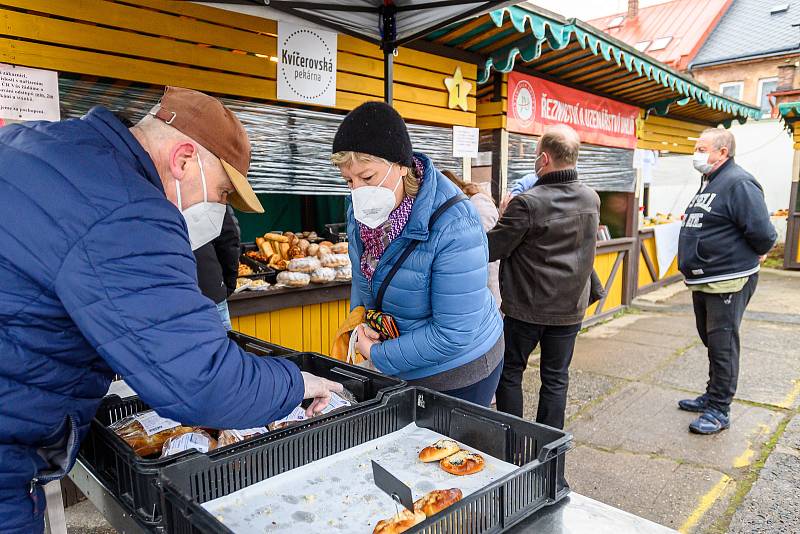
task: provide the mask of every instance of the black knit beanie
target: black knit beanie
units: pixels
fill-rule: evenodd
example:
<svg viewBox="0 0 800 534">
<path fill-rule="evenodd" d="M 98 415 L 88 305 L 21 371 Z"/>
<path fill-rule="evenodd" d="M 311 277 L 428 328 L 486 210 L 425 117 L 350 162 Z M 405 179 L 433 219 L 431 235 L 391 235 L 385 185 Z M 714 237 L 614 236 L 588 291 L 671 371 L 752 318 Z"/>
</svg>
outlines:
<svg viewBox="0 0 800 534">
<path fill-rule="evenodd" d="M 364 153 L 383 158 L 390 162 L 409 167 L 413 166 L 413 154 L 411 142 L 405 123 L 399 113 L 393 107 L 383 102 L 373 101 L 364 103 L 351 111 L 342 121 L 334 138 L 332 152 L 350 151 Z"/>
</svg>

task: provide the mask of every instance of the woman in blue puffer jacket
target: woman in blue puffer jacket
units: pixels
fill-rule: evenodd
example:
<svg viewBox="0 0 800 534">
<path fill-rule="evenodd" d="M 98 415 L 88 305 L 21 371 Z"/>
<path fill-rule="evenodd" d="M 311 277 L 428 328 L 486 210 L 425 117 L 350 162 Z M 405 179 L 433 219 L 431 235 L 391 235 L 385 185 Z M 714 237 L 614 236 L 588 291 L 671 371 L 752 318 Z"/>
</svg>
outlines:
<svg viewBox="0 0 800 534">
<path fill-rule="evenodd" d="M 496 389 L 502 367 L 503 352 L 502 321 L 487 284 L 488 254 L 487 240 L 478 215 L 469 202 L 448 202 L 454 197 L 464 198 L 456 187 L 437 170 L 426 155 L 414 152 L 403 118 L 390 106 L 381 102 L 368 102 L 355 109 L 344 119 L 334 139 L 332 160 L 340 169 L 352 192 L 352 201 L 348 213 L 349 252 L 353 266 L 351 309 L 360 306 L 391 316 L 399 337 L 388 338 L 365 326 L 359 327 L 356 349 L 382 372 L 407 380 L 410 384 L 428 387 L 487 407 Z M 399 262 L 408 246 L 415 247 L 403 261 Z M 388 276 L 383 298 L 378 295 Z M 440 215 L 431 226 L 431 220 L 438 209 Z M 389 276 L 396 264 L 395 276 Z"/>
</svg>

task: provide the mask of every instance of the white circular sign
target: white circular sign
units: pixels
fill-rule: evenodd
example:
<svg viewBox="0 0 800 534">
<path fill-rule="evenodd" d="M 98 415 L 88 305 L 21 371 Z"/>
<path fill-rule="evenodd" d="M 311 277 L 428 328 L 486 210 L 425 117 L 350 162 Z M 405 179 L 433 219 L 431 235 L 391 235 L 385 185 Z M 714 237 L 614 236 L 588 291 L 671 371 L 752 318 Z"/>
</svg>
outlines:
<svg viewBox="0 0 800 534">
<path fill-rule="evenodd" d="M 279 59 L 280 81 L 299 97 L 307 101 L 317 101 L 329 92 L 331 88 L 335 91 L 336 69 L 335 56 L 336 50 L 329 45 L 326 39 L 315 30 L 306 28 L 298 28 L 291 32 L 283 39 Z"/>
</svg>

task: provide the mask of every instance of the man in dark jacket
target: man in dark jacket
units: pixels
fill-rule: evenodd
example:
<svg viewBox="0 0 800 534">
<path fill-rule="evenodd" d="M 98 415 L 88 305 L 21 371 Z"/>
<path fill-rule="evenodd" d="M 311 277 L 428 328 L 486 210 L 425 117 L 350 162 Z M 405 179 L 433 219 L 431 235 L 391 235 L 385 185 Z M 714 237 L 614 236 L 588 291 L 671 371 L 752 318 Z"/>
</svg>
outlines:
<svg viewBox="0 0 800 534">
<path fill-rule="evenodd" d="M 707 349 L 710 366 L 706 392 L 697 398 L 682 400 L 678 403 L 681 409 L 702 414 L 688 426 L 691 432 L 702 434 L 712 434 L 730 427 L 729 409 L 737 387 L 740 349 L 739 329 L 746 307 L 756 288 L 760 262 L 776 241 L 777 233 L 771 223 L 761 187 L 755 178 L 734 162 L 735 140 L 731 132 L 715 128 L 704 131 L 696 144 L 694 166 L 703 175 L 700 189 L 687 208 L 679 240 L 679 267 L 692 294 L 698 332 Z"/>
<path fill-rule="evenodd" d="M 576 166 L 580 143 L 579 135 L 565 124 L 547 128 L 536 149 L 535 173 L 540 177 L 532 189 L 513 198 L 496 226 L 488 234 L 490 261 L 501 260 L 500 279 L 506 348 L 503 371 L 496 394 L 498 409 L 519 416 L 523 415 L 522 377 L 531 353 L 540 342 L 542 346 L 540 367 L 541 385 L 536 421 L 558 428 L 563 428 L 568 384 L 568 372 L 576 339 L 589 301 L 590 281 L 595 254 L 600 202 L 596 192 L 579 182 Z"/>
<path fill-rule="evenodd" d="M 236 289 L 240 251 L 240 231 L 232 207 L 228 204 L 224 218 L 220 236 L 194 251 L 197 267 L 198 285 L 202 293 L 216 304 L 219 315 L 227 331 L 232 329 L 227 299 Z"/>
<path fill-rule="evenodd" d="M 213 303 L 198 291 L 193 250 L 217 236 L 221 225 L 219 205 L 229 202 L 246 211 L 263 210 L 245 178 L 251 154 L 246 132 L 235 116 L 217 100 L 196 91 L 168 88 L 159 107 L 129 131 L 110 111 L 97 107 L 81 119 L 7 126 L 0 129 L 0 325 L 0 529 L 4 534 L 41 533 L 45 503 L 43 485 L 64 476 L 71 469 L 81 442 L 114 373 L 119 373 L 158 414 L 187 424 L 223 428 L 250 428 L 285 416 L 305 398 L 315 398 L 310 411 L 319 411 L 340 386 L 304 373 L 285 359 L 253 357 L 228 340 Z"/>
</svg>

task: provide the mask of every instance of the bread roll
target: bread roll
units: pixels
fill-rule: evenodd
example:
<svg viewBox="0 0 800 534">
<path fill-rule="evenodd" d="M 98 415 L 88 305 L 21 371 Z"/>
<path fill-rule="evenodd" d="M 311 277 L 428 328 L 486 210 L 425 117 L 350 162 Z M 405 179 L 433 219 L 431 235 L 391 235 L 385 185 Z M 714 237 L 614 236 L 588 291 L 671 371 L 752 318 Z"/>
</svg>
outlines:
<svg viewBox="0 0 800 534">
<path fill-rule="evenodd" d="M 329 248 L 333 246 L 333 243 L 329 241 L 325 240 L 327 241 L 322 241 L 320 244 L 320 246 L 325 246 Z"/>
<path fill-rule="evenodd" d="M 289 243 L 287 242 L 281 242 L 279 246 L 280 252 L 282 259 L 287 260 L 289 259 L 289 255 L 288 255 L 290 247 Z"/>
<path fill-rule="evenodd" d="M 273 250 L 271 246 L 269 241 L 265 240 L 262 239 L 261 243 L 258 245 L 261 253 L 268 257 L 272 255 L 273 254 Z"/>
<path fill-rule="evenodd" d="M 420 511 L 412 512 L 404 508 L 395 516 L 389 519 L 379 521 L 372 534 L 398 534 L 403 532 L 424 521 L 426 517 L 424 513 Z"/>
<path fill-rule="evenodd" d="M 289 243 L 289 238 L 283 235 L 275 233 L 268 233 L 264 235 L 265 239 L 279 242 L 280 243 Z"/>
<path fill-rule="evenodd" d="M 348 243 L 346 242 L 339 242 L 341 243 L 337 243 L 330 247 L 332 252 L 335 254 L 348 254 Z"/>
<path fill-rule="evenodd" d="M 419 454 L 419 459 L 424 462 L 432 462 L 441 460 L 446 457 L 456 453 L 461 449 L 457 442 L 447 439 L 442 439 L 423 449 Z"/>
<path fill-rule="evenodd" d="M 310 245 L 309 241 L 305 239 L 300 239 L 297 246 L 299 246 L 299 247 L 303 253 L 304 254 L 306 254 L 307 250 Z"/>
<path fill-rule="evenodd" d="M 422 511 L 428 517 L 434 516 L 441 511 L 462 499 L 463 495 L 460 489 L 455 488 L 444 490 L 433 490 L 414 503 L 414 507 L 415 511 Z"/>
<path fill-rule="evenodd" d="M 440 467 L 445 471 L 451 474 L 460 476 L 473 474 L 479 472 L 484 468 L 485 464 L 483 457 L 476 453 L 472 453 L 461 449 L 460 451 L 440 461 Z"/>
<path fill-rule="evenodd" d="M 319 245 L 311 243 L 310 243 L 307 248 L 305 252 L 307 256 L 311 257 L 315 257 L 318 255 L 319 249 Z"/>
<path fill-rule="evenodd" d="M 300 247 L 295 245 L 296 246 L 291 246 L 288 252 L 288 257 L 291 261 L 291 259 L 302 258 L 305 256 Z"/>
<path fill-rule="evenodd" d="M 332 252 L 329 246 L 319 245 L 318 251 L 317 253 L 317 257 L 321 258 L 321 257 L 332 254 Z"/>
</svg>

